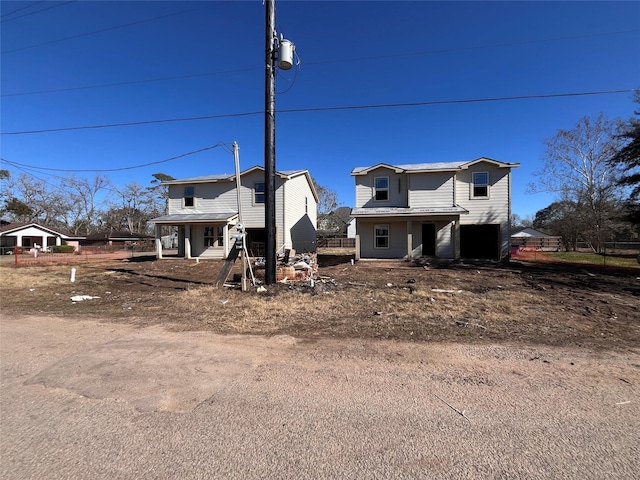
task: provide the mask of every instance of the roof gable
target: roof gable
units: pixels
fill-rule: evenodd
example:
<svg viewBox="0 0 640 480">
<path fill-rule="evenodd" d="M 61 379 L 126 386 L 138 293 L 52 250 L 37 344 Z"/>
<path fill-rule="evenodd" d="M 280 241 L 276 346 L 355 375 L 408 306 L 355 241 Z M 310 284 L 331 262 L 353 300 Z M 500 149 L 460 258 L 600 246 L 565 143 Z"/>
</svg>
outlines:
<svg viewBox="0 0 640 480">
<path fill-rule="evenodd" d="M 369 173 L 374 170 L 381 168 L 385 168 L 391 170 L 395 173 L 401 173 L 404 171 L 401 167 L 383 163 L 378 164 L 370 167 L 357 167 L 352 170 L 351 175 L 365 175 Z"/>
<path fill-rule="evenodd" d="M 11 234 L 30 228 L 35 228 L 54 236 L 59 236 L 65 238 L 85 238 L 80 235 L 75 235 L 55 227 L 44 226 L 34 222 L 29 223 L 11 223 L 0 227 L 0 235 L 7 235 Z"/>
</svg>

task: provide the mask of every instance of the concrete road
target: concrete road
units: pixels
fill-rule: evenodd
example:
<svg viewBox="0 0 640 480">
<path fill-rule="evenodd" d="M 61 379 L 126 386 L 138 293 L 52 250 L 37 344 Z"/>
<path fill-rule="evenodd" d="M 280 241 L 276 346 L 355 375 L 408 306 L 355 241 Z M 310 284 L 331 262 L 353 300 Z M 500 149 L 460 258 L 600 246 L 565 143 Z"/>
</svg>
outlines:
<svg viewBox="0 0 640 480">
<path fill-rule="evenodd" d="M 5 479 L 127 479 L 390 478 L 518 478 L 633 479 L 640 473 L 640 356 L 637 351 L 599 352 L 563 348 L 421 344 L 348 340 L 299 341 L 290 337 L 217 336 L 204 332 L 172 332 L 162 328 L 137 328 L 118 324 L 39 317 L 2 317 L 0 325 L 1 395 L 0 478 Z"/>
</svg>

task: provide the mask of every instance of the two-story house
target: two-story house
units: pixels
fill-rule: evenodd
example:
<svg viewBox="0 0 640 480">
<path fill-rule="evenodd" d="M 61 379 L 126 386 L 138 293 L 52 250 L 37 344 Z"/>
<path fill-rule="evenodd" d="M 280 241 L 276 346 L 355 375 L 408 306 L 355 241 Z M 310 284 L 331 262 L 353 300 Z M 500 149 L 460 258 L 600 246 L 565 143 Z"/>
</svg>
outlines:
<svg viewBox="0 0 640 480">
<path fill-rule="evenodd" d="M 461 257 L 499 259 L 509 255 L 511 200 L 511 170 L 520 164 L 500 162 L 485 157 L 470 161 L 399 165 L 379 164 L 369 167 L 359 167 L 352 170 L 356 185 L 356 206 L 351 212 L 356 221 L 356 258 L 414 258 L 425 256 L 457 259 Z"/>
<path fill-rule="evenodd" d="M 171 226 L 177 228 L 177 244 L 178 256 L 189 258 L 223 259 L 227 257 L 231 248 L 232 236 L 237 233 L 235 226 L 239 222 L 238 199 L 235 174 L 221 174 L 166 181 L 162 185 L 167 185 L 169 194 L 167 214 L 152 220 L 156 226 L 156 251 L 158 258 L 163 258 L 162 226 Z M 275 197 L 276 211 L 276 242 L 278 250 L 293 249 L 300 251 L 315 251 L 317 208 L 318 197 L 308 170 L 277 172 Z M 240 198 L 244 228 L 247 235 L 247 245 L 250 255 L 264 256 L 266 239 L 265 222 L 265 182 L 264 168 L 257 166 L 240 173 Z"/>
</svg>

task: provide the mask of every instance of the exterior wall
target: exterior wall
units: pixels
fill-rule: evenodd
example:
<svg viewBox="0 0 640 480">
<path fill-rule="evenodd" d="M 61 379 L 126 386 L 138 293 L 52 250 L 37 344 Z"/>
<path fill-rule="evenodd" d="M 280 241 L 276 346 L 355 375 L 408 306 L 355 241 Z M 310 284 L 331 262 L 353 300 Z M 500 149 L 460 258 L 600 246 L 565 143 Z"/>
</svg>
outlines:
<svg viewBox="0 0 640 480">
<path fill-rule="evenodd" d="M 241 191 L 240 193 L 242 205 L 242 218 L 245 228 L 265 228 L 265 203 L 255 203 L 254 198 L 254 185 L 257 183 L 264 183 L 265 177 L 263 171 L 255 171 L 248 174 L 241 176 Z M 235 182 L 231 182 L 231 191 L 234 197 L 238 195 L 235 190 Z M 278 195 L 280 192 L 276 191 L 276 223 L 277 221 L 277 211 Z M 232 211 L 237 211 L 237 201 L 234 201 Z M 279 186 L 276 182 L 276 190 Z"/>
<path fill-rule="evenodd" d="M 361 258 L 402 258 L 406 256 L 407 252 L 407 223 L 405 220 L 395 221 L 382 219 L 376 220 L 368 220 L 357 219 L 357 228 L 360 239 L 360 254 Z M 384 224 L 389 225 L 389 248 L 374 248 L 374 231 L 375 225 Z"/>
<path fill-rule="evenodd" d="M 434 207 L 438 206 L 445 207 L 450 207 L 455 203 L 454 186 L 454 176 L 452 172 L 434 172 L 432 173 L 425 173 L 411 174 L 407 175 L 409 182 L 408 206 L 413 207 Z"/>
<path fill-rule="evenodd" d="M 189 214 L 211 212 L 237 211 L 237 202 L 234 182 L 221 182 L 215 183 L 173 184 L 169 186 L 169 191 L 168 214 Z M 194 207 L 183 207 L 184 188 L 187 186 L 194 186 L 195 203 Z"/>
<path fill-rule="evenodd" d="M 469 214 L 461 215 L 460 220 L 461 225 L 471 225 L 492 224 L 500 226 L 501 246 L 501 256 L 507 256 L 509 252 L 510 237 L 509 233 L 510 199 L 510 168 L 498 168 L 489 163 L 480 162 L 463 171 L 458 172 L 456 176 L 456 199 L 458 204 L 469 211 Z M 489 172 L 489 196 L 485 198 L 473 198 L 471 193 L 473 172 Z"/>
<path fill-rule="evenodd" d="M 374 170 L 363 176 L 356 176 L 356 208 L 365 207 L 408 207 L 407 184 L 407 176 L 404 174 L 396 174 L 393 170 L 382 167 Z M 374 179 L 377 177 L 389 177 L 389 200 L 383 201 L 376 201 L 374 198 Z"/>
<path fill-rule="evenodd" d="M 288 180 L 282 187 L 284 201 L 283 205 L 284 215 L 284 242 L 285 248 L 293 248 L 298 251 L 315 251 L 316 247 L 315 243 L 316 239 L 317 215 L 317 204 L 305 175 L 299 175 Z"/>
<path fill-rule="evenodd" d="M 224 250 L 224 246 L 217 246 L 205 247 L 204 238 L 204 234 L 205 226 L 217 226 L 222 228 L 224 224 L 211 225 L 199 224 L 191 225 L 191 253 L 193 257 L 197 257 L 209 259 L 221 259 L 225 258 Z M 228 242 L 229 238 L 224 240 Z"/>
</svg>

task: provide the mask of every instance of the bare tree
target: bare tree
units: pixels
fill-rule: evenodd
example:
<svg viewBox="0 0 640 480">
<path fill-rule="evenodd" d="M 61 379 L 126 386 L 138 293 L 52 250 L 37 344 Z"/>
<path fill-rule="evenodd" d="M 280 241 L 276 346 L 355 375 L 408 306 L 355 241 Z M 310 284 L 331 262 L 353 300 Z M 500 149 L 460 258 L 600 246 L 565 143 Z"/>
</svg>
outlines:
<svg viewBox="0 0 640 480">
<path fill-rule="evenodd" d="M 8 178 L 7 195 L 10 201 L 5 206 L 13 206 L 11 213 L 14 221 L 37 222 L 53 226 L 66 226 L 66 215 L 71 206 L 69 199 L 59 187 L 23 173 L 15 179 Z"/>
<path fill-rule="evenodd" d="M 332 236 L 340 232 L 341 218 L 335 213 L 339 205 L 337 192 L 330 188 L 321 185 L 312 177 L 313 184 L 319 199 L 317 207 L 318 211 L 317 221 L 318 223 L 318 236 Z"/>
<path fill-rule="evenodd" d="M 131 233 L 147 233 L 148 221 L 153 217 L 155 212 L 153 196 L 149 190 L 143 187 L 136 182 L 131 182 L 122 189 L 116 189 L 116 196 L 121 197 L 122 201 L 121 208 L 113 205 L 108 211 L 106 216 L 110 223 L 119 217 L 122 220 L 117 224 L 124 225 Z"/>
<path fill-rule="evenodd" d="M 85 234 L 89 233 L 97 227 L 99 216 L 99 204 L 98 197 L 100 193 L 106 192 L 110 184 L 110 180 L 106 177 L 98 174 L 91 180 L 84 178 L 77 179 L 71 176 L 65 181 L 66 190 L 71 201 L 70 209 L 67 213 L 67 224 L 69 229 L 75 234 Z M 106 199 L 101 199 L 102 203 Z"/>
<path fill-rule="evenodd" d="M 580 231 L 585 241 L 589 241 L 595 250 L 599 250 L 606 239 L 610 226 L 611 211 L 617 209 L 622 198 L 622 189 L 618 182 L 620 175 L 620 168 L 610 166 L 609 161 L 621 147 L 623 140 L 617 135 L 623 125 L 620 120 L 608 120 L 601 114 L 594 120 L 584 116 L 571 130 L 559 129 L 555 136 L 544 141 L 546 148 L 543 168 L 533 174 L 538 182 L 529 184 L 529 192 L 549 192 L 558 193 L 560 201 L 574 202 L 583 221 Z"/>
</svg>

